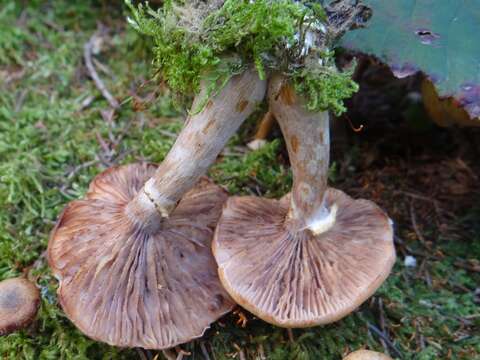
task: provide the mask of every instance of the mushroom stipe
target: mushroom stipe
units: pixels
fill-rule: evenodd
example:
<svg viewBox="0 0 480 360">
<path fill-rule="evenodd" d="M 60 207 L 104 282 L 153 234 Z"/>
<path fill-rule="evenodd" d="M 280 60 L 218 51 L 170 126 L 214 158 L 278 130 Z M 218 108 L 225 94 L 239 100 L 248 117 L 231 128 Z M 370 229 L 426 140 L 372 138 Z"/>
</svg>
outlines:
<svg viewBox="0 0 480 360">
<path fill-rule="evenodd" d="M 84 200 L 72 201 L 62 213 L 52 234 L 48 249 L 49 263 L 55 275 L 59 280 L 58 298 L 66 314 L 82 332 L 94 339 L 122 347 L 140 347 L 152 349 L 168 348 L 201 336 L 211 323 L 231 309 L 233 304 L 219 282 L 210 244 L 214 228 L 227 195 L 224 190 L 203 177 L 194 188 L 186 193 L 178 205 L 168 218 L 163 219 L 158 229 L 149 232 L 129 218 L 126 213 L 127 204 L 141 188 L 145 181 L 154 174 L 156 166 L 148 164 L 133 164 L 109 169 L 94 179 Z"/>
</svg>

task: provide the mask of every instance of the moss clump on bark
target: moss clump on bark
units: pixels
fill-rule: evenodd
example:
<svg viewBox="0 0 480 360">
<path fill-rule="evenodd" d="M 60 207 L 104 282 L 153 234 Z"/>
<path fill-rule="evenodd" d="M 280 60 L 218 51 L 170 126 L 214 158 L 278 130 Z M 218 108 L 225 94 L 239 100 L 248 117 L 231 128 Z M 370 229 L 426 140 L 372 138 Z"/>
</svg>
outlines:
<svg viewBox="0 0 480 360">
<path fill-rule="evenodd" d="M 308 108 L 313 111 L 317 111 L 329 109 L 338 114 L 344 111 L 343 100 L 351 96 L 358 88 L 351 78 L 351 72 L 339 72 L 334 63 L 333 53 L 331 49 L 333 41 L 326 14 L 319 4 L 300 1 L 284 0 L 224 0 L 201 1 L 197 0 L 167 0 L 159 10 L 154 10 L 147 5 L 134 6 L 127 0 L 132 16 L 129 20 L 136 30 L 154 38 L 154 65 L 160 76 L 175 93 L 186 95 L 198 92 L 200 81 L 205 80 L 209 83 L 206 98 L 215 94 L 231 76 L 240 72 L 249 64 L 254 64 L 261 78 L 265 78 L 268 71 L 281 71 L 289 77 L 298 91 L 305 96 Z"/>
</svg>

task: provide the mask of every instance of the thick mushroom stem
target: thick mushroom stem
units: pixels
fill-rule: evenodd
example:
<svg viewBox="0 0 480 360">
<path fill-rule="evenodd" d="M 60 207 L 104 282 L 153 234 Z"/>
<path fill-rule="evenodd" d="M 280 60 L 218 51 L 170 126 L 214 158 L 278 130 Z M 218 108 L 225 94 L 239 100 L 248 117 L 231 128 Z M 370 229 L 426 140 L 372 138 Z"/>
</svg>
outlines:
<svg viewBox="0 0 480 360">
<path fill-rule="evenodd" d="M 196 183 L 214 161 L 229 139 L 234 134 L 241 124 L 255 109 L 257 105 L 264 98 L 266 90 L 266 81 L 260 80 L 255 69 L 251 68 L 238 75 L 234 76 L 216 96 L 209 100 L 205 107 L 201 112 L 189 116 L 183 129 L 172 148 L 152 178 L 147 181 L 143 188 L 127 207 L 127 211 L 134 219 L 143 224 L 158 224 L 161 217 L 168 217 L 184 194 Z M 200 101 L 205 98 L 207 89 L 204 83 L 201 91 L 193 103 L 192 110 L 198 108 Z"/>
<path fill-rule="evenodd" d="M 327 208 L 325 204 L 325 193 L 327 189 L 330 139 L 329 130 L 329 116 L 327 111 L 316 113 L 308 112 L 300 100 L 296 95 L 293 88 L 283 76 L 276 75 L 272 79 L 269 86 L 269 99 L 270 109 L 278 121 L 285 138 L 288 152 L 294 176 L 290 208 L 288 216 L 290 224 L 298 230 L 309 229 L 316 235 L 329 229 L 335 221 L 336 207 Z"/>
</svg>

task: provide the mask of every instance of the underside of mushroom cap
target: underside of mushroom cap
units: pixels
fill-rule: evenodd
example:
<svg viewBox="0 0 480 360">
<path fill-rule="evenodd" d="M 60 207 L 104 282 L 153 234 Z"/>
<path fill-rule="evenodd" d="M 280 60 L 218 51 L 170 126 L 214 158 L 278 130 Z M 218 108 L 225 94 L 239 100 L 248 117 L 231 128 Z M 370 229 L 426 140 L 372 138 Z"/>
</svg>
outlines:
<svg viewBox="0 0 480 360">
<path fill-rule="evenodd" d="M 5 335 L 22 328 L 26 326 L 33 320 L 37 313 L 40 303 L 40 296 L 39 291 L 35 285 L 26 279 L 22 278 L 12 278 L 0 282 L 0 335 Z"/>
<path fill-rule="evenodd" d="M 325 199 L 327 208 L 338 207 L 333 227 L 316 236 L 309 230 L 292 230 L 287 220 L 290 202 L 289 197 L 275 200 L 252 197 L 232 197 L 227 201 L 217 227 L 213 243 L 213 252 L 219 267 L 219 275 L 223 285 L 236 302 L 267 322 L 284 327 L 305 327 L 329 323 L 338 320 L 351 312 L 370 296 L 382 283 L 389 274 L 395 259 L 391 221 L 382 210 L 371 201 L 363 200 L 354 200 L 339 190 L 328 188 Z"/>
<path fill-rule="evenodd" d="M 89 337 L 117 346 L 156 349 L 168 348 L 201 336 L 209 325 L 232 308 L 233 303 L 219 282 L 216 265 L 210 247 L 214 229 L 227 196 L 225 191 L 205 178 L 186 194 L 169 217 L 163 220 L 159 229 L 153 232 L 146 231 L 126 215 L 126 206 L 140 189 L 146 180 L 152 176 L 156 167 L 148 164 L 135 164 L 110 169 L 96 177 L 92 183 L 85 199 L 70 203 L 60 217 L 51 237 L 48 248 L 49 264 L 60 282 L 58 293 L 59 300 L 67 316 Z"/>
</svg>

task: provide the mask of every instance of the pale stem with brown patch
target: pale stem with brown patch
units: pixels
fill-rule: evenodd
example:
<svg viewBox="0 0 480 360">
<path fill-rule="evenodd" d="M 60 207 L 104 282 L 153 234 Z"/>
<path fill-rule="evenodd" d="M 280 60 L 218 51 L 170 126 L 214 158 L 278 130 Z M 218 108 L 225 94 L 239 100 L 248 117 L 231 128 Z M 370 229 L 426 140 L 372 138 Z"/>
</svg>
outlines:
<svg viewBox="0 0 480 360">
<path fill-rule="evenodd" d="M 293 173 L 293 186 L 291 194 L 291 202 L 289 214 L 289 219 L 296 229 L 309 229 L 315 233 L 320 233 L 332 226 L 335 219 L 336 208 L 327 209 L 324 199 L 327 186 L 329 163 L 330 142 L 329 127 L 329 115 L 327 111 L 312 113 L 306 109 L 302 100 L 296 93 L 285 77 L 276 74 L 271 80 L 269 86 L 269 103 L 270 109 L 277 120 L 284 135 Z"/>
<path fill-rule="evenodd" d="M 187 118 L 183 129 L 176 140 L 172 148 L 158 168 L 154 176 L 147 181 L 142 189 L 127 207 L 127 212 L 135 219 L 143 224 L 157 224 L 162 217 L 168 217 L 184 194 L 196 183 L 214 161 L 229 139 L 237 130 L 241 124 L 255 109 L 265 96 L 266 88 L 266 81 L 260 80 L 255 68 L 250 68 L 241 74 L 232 77 L 222 90 L 208 102 L 202 111 Z M 207 89 L 206 84 L 202 84 L 202 89 L 195 99 L 191 109 L 196 109 L 205 96 Z"/>
</svg>

